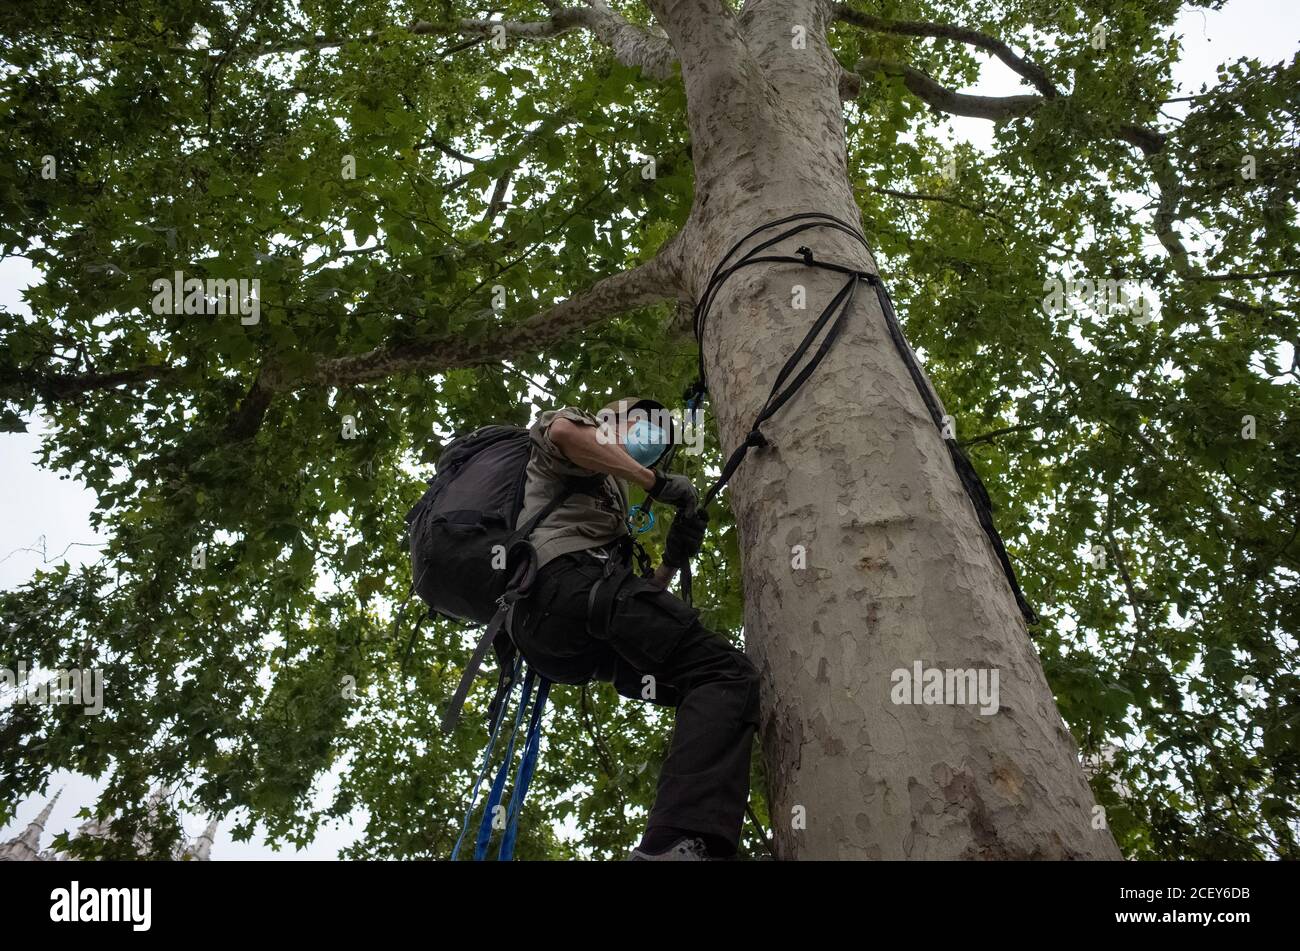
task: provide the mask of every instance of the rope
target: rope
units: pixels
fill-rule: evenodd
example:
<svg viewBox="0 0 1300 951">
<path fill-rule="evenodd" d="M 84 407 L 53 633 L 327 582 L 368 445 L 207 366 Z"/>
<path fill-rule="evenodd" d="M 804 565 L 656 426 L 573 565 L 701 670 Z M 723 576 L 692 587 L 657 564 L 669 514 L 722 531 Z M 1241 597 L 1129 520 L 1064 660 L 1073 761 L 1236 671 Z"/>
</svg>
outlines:
<svg viewBox="0 0 1300 951">
<path fill-rule="evenodd" d="M 514 751 L 524 713 L 530 701 L 535 674 L 530 668 L 525 678 L 513 729 L 505 752 L 505 756 L 486 800 L 473 855 L 474 861 L 481 861 L 485 859 L 492 831 L 495 810 L 500 804 L 505 784 L 513 759 Z"/>
<path fill-rule="evenodd" d="M 779 372 L 767 398 L 741 444 L 729 456 L 719 476 L 704 497 L 700 510 L 707 509 L 728 482 L 750 450 L 769 444 L 759 427 L 793 397 L 822 361 L 842 329 L 860 282 L 875 288 L 891 339 L 937 429 L 943 431 L 943 415 L 903 334 L 889 296 L 877 274 L 817 259 L 807 245 L 797 248 L 797 255 L 761 253 L 781 242 L 811 229 L 824 228 L 842 232 L 855 240 L 875 259 L 865 237 L 849 224 L 827 213 L 815 212 L 791 215 L 757 227 L 735 243 L 717 264 L 694 311 L 694 328 L 698 349 L 698 377 L 687 393 L 691 407 L 707 393 L 703 338 L 710 310 L 723 284 L 741 268 L 760 263 L 792 263 L 839 272 L 848 279 L 817 318 Z M 997 556 L 1026 623 L 1036 625 L 1039 619 L 1025 598 L 992 517 L 990 499 L 971 462 L 954 439 L 944 438 L 957 474 L 975 510 L 979 522 Z M 729 264 L 740 248 L 761 233 L 792 222 L 801 222 L 756 245 Z M 681 587 L 683 599 L 690 604 L 691 578 L 689 565 L 682 570 Z M 822 341 L 798 373 L 793 372 L 820 335 Z"/>
<path fill-rule="evenodd" d="M 524 748 L 507 809 L 507 824 L 499 848 L 498 861 L 512 861 L 522 808 L 538 761 L 542 718 L 547 701 L 551 681 L 541 675 L 539 679 L 537 696 L 534 702 Z"/>
<path fill-rule="evenodd" d="M 456 860 L 467 831 L 481 785 L 490 767 L 493 751 L 502 725 L 505 719 L 505 713 L 508 705 L 508 697 L 506 702 L 502 703 L 492 728 L 479 771 L 469 793 L 469 806 L 463 820 L 461 832 L 451 853 L 451 861 Z M 518 674 L 523 662 L 522 656 L 516 658 L 510 689 L 513 693 L 513 686 L 518 680 Z"/>
</svg>

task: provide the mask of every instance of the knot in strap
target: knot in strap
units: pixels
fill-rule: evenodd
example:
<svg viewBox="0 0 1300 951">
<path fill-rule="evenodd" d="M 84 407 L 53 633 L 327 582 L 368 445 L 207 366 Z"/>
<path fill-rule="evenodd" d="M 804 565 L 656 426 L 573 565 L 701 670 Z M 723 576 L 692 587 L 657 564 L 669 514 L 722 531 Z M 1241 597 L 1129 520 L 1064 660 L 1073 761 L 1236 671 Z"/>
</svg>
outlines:
<svg viewBox="0 0 1300 951">
<path fill-rule="evenodd" d="M 747 434 L 744 444 L 747 447 L 764 447 L 769 445 L 767 438 L 757 429 L 753 429 Z"/>
<path fill-rule="evenodd" d="M 816 262 L 814 261 L 813 252 L 808 246 L 801 246 L 795 251 L 803 257 L 803 263 L 807 266 L 814 266 Z"/>
</svg>

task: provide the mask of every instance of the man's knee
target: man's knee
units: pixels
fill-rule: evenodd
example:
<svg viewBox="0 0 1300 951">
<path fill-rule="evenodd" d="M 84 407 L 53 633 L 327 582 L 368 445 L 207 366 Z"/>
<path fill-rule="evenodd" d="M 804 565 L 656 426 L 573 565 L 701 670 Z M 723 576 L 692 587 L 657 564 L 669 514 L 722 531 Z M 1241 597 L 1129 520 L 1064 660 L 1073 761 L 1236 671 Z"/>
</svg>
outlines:
<svg viewBox="0 0 1300 951">
<path fill-rule="evenodd" d="M 759 707 L 759 691 L 760 675 L 752 660 L 742 650 L 726 641 L 725 648 L 716 659 L 713 669 L 714 675 L 711 679 L 716 683 L 725 684 L 738 695 L 743 697 L 741 721 L 758 725 Z"/>
<path fill-rule="evenodd" d="M 743 650 L 733 647 L 731 658 L 735 669 L 735 676 L 740 680 L 757 685 L 759 676 L 756 666 Z"/>
</svg>

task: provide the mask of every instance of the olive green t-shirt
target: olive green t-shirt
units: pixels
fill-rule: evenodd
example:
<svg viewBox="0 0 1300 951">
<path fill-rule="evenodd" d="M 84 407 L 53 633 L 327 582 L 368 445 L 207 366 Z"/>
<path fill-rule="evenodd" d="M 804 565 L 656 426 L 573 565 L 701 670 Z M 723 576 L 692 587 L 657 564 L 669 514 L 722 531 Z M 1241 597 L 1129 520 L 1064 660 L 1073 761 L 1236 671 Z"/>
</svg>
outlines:
<svg viewBox="0 0 1300 951">
<path fill-rule="evenodd" d="M 576 492 L 537 526 L 530 539 L 537 552 L 539 567 L 562 554 L 606 545 L 627 534 L 628 497 L 626 487 L 615 476 L 607 476 L 601 490 L 593 494 Z M 575 423 L 596 427 L 600 423 L 593 415 L 572 407 L 542 413 L 530 430 L 532 448 L 527 470 L 524 504 L 515 527 L 522 527 L 557 494 L 563 491 L 565 478 L 589 478 L 599 474 L 569 461 L 550 438 L 549 429 L 555 419 L 562 417 Z"/>
</svg>

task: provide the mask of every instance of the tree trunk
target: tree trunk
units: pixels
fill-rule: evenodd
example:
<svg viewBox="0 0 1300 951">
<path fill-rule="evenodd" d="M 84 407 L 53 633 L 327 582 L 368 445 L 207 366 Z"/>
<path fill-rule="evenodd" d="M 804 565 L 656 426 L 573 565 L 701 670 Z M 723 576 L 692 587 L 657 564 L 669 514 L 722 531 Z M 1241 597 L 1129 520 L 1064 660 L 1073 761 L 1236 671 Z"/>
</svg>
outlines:
<svg viewBox="0 0 1300 951">
<path fill-rule="evenodd" d="M 1004 575 L 951 463 L 948 452 L 890 339 L 875 293 L 862 283 L 842 334 L 809 382 L 762 428 L 771 446 L 752 450 L 729 486 L 743 554 L 746 647 L 763 674 L 761 740 L 778 858 L 1119 858 L 1111 833 L 1093 815 L 1094 801 Z M 827 5 L 804 1 L 749 6 L 739 20 L 744 43 L 717 42 L 707 65 L 691 65 L 688 37 L 672 37 L 683 58 L 697 175 L 695 206 L 685 234 L 688 289 L 702 294 L 710 272 L 733 242 L 760 224 L 798 212 L 827 212 L 861 228 L 849 181 L 839 90 L 840 70 L 825 41 Z M 836 273 L 793 264 L 756 264 L 737 272 L 714 301 L 703 343 L 708 382 L 725 454 L 743 441 L 783 362 L 846 278 Z M 918 660 L 927 668 L 997 670 L 1000 704 L 991 716 L 970 704 L 895 704 L 893 671 L 913 671 Z M 780 254 L 807 243 L 820 259 L 875 271 L 860 245 L 832 230 L 814 229 L 772 250 Z M 792 308 L 793 285 L 807 288 L 807 310 Z M 797 48 L 795 26 L 806 26 L 806 48 Z M 797 546 L 804 546 L 807 567 L 798 567 Z"/>
</svg>

